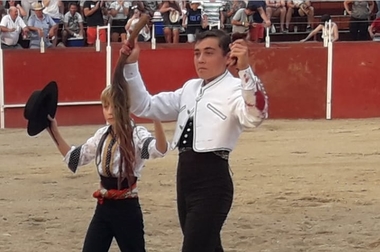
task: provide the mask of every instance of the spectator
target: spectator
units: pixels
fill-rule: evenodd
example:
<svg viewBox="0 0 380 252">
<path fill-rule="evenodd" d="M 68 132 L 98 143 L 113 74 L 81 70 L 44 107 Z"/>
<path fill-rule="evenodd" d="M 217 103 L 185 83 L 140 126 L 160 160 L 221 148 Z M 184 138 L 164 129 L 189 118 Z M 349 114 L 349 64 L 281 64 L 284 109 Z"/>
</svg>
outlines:
<svg viewBox="0 0 380 252">
<path fill-rule="evenodd" d="M 349 27 L 351 36 L 353 41 L 362 40 L 368 40 L 368 30 L 370 14 L 373 12 L 374 6 L 374 2 L 370 1 L 358 0 L 360 1 L 344 0 L 344 7 L 347 13 L 351 16 L 350 23 Z"/>
<path fill-rule="evenodd" d="M 56 33 L 58 26 L 50 16 L 46 15 L 42 12 L 44 8 L 41 3 L 36 2 L 32 4 L 32 9 L 35 13 L 29 18 L 28 23 L 29 30 L 31 31 L 30 46 L 33 49 L 40 48 L 40 42 L 43 38 L 44 46 L 48 48 L 53 46 L 50 40 Z"/>
<path fill-rule="evenodd" d="M 321 18 L 321 22 L 305 39 L 301 40 L 301 42 L 305 42 L 306 41 L 315 35 L 320 31 L 322 30 L 322 38 L 323 40 L 324 36 L 328 36 L 328 31 L 329 33 L 330 31 L 332 43 L 338 40 L 339 38 L 339 33 L 337 24 L 335 22 L 331 22 L 331 28 L 329 31 L 327 27 L 325 27 L 325 23 L 330 21 L 331 20 L 331 16 L 328 14 L 324 14 Z"/>
<path fill-rule="evenodd" d="M 239 33 L 243 34 L 244 33 L 248 35 L 249 29 L 250 27 L 255 25 L 253 21 L 253 15 L 256 9 L 254 6 L 250 5 L 245 8 L 242 8 L 237 11 L 232 20 L 231 23 L 233 25 L 232 29 L 232 33 Z"/>
<path fill-rule="evenodd" d="M 39 1 L 37 0 L 21 0 L 21 5 L 25 11 L 26 15 L 27 16 L 23 17 L 24 22 L 27 23 L 29 19 L 30 16 L 34 14 L 34 12 L 32 10 L 32 4 L 36 3 L 37 2 Z"/>
<path fill-rule="evenodd" d="M 271 20 L 272 17 L 280 17 L 280 28 L 281 32 L 285 33 L 285 28 L 284 26 L 286 14 L 286 5 L 285 0 L 266 0 L 266 13 L 269 20 Z M 273 24 L 272 25 L 272 32 L 275 33 L 275 28 Z"/>
<path fill-rule="evenodd" d="M 378 18 L 374 20 L 370 26 L 368 27 L 368 31 L 370 36 L 373 41 L 379 41 L 380 43 L 380 17 L 378 17 Z"/>
<path fill-rule="evenodd" d="M 133 9 L 134 14 L 128 21 L 125 27 L 125 29 L 127 32 L 129 37 L 134 28 L 136 24 L 139 20 L 141 16 L 141 12 L 136 5 Z M 150 31 L 149 27 L 146 25 L 140 32 L 138 37 L 138 41 L 142 41 L 146 42 L 147 41 L 151 38 Z"/>
<path fill-rule="evenodd" d="M 182 22 L 183 27 L 186 29 L 187 38 L 187 42 L 192 44 L 195 40 L 195 35 L 202 30 L 202 12 L 200 8 L 199 7 L 201 3 L 201 1 L 191 1 L 189 6 L 186 11 L 186 13 L 183 17 Z"/>
<path fill-rule="evenodd" d="M 266 5 L 265 1 L 249 1 L 247 6 L 254 10 L 253 17 L 253 23 L 255 24 L 250 27 L 250 33 L 249 37 L 251 41 L 259 42 L 263 41 L 264 37 L 264 27 L 269 27 L 271 26 L 271 22 L 268 18 L 266 14 Z"/>
<path fill-rule="evenodd" d="M 45 7 L 43 11 L 43 12 L 45 15 L 49 15 L 54 21 L 55 23 L 59 25 L 61 22 L 64 11 L 63 5 L 61 0 L 43 0 L 43 6 Z M 57 44 L 58 38 L 58 29 L 56 29 L 55 32 L 56 32 L 53 37 L 53 44 L 54 48 Z"/>
<path fill-rule="evenodd" d="M 302 17 L 307 16 L 307 24 L 306 31 L 309 32 L 313 29 L 312 28 L 311 26 L 313 22 L 314 16 L 314 9 L 311 5 L 311 1 L 309 0 L 291 0 L 287 2 L 287 6 L 288 8 L 286 18 L 286 27 L 285 32 L 289 31 L 290 20 L 291 22 L 292 17 Z"/>
<path fill-rule="evenodd" d="M 225 12 L 223 12 L 224 16 L 225 16 L 224 20 L 225 24 L 225 30 L 228 32 L 232 32 L 232 20 L 237 11 L 242 8 L 246 8 L 246 4 L 244 1 L 238 0 L 228 0 L 226 3 L 225 8 Z"/>
<path fill-rule="evenodd" d="M 146 0 L 148 1 L 143 1 L 143 5 L 145 12 L 146 13 L 150 15 L 150 17 L 153 17 L 154 13 L 155 12 L 159 10 L 161 6 L 161 2 L 163 1 L 150 1 Z"/>
<path fill-rule="evenodd" d="M 22 32 L 25 36 L 29 31 L 26 25 L 22 19 L 18 14 L 19 10 L 15 6 L 11 6 L 9 9 L 8 14 L 4 16 L 1 20 L 0 24 L 1 36 L 1 48 L 4 49 L 15 49 L 22 48 L 18 43 L 20 33 Z"/>
<path fill-rule="evenodd" d="M 225 8 L 225 2 L 221 0 L 205 0 L 202 5 L 203 9 L 203 18 L 204 26 L 211 28 L 217 28 L 217 26 L 220 22 L 220 28 L 224 29 L 224 25 L 225 15 L 224 16 Z"/>
<path fill-rule="evenodd" d="M 166 43 L 179 43 L 179 30 L 181 27 L 180 22 L 180 18 L 182 15 L 182 11 L 179 5 L 176 1 L 163 1 L 160 11 L 161 14 L 163 19 L 165 39 Z"/>
<path fill-rule="evenodd" d="M 130 3 L 125 0 L 118 0 L 111 3 L 110 7 L 112 19 L 111 38 L 112 42 L 118 42 L 120 37 L 122 42 L 125 40 L 127 36 L 125 28 L 125 26 L 128 20 L 129 13 Z"/>
<path fill-rule="evenodd" d="M 69 11 L 65 14 L 63 24 L 64 22 L 64 29 L 62 33 L 62 42 L 66 47 L 67 43 L 67 39 L 73 37 L 80 37 L 84 38 L 84 32 L 83 19 L 81 15 L 78 11 L 78 9 L 77 4 L 76 4 L 72 2 L 70 3 L 69 4 Z"/>
<path fill-rule="evenodd" d="M 10 1 L 6 1 L 5 5 L 5 9 L 7 12 L 8 13 L 9 8 L 12 6 L 16 7 L 18 11 L 18 16 L 22 18 L 26 16 L 27 16 L 27 15 L 24 9 L 21 5 L 21 1 L 8 0 Z"/>
<path fill-rule="evenodd" d="M 93 0 L 89 0 L 84 3 L 84 14 L 86 18 L 87 24 L 87 44 L 91 46 L 93 46 L 95 43 L 97 36 L 97 26 L 103 26 L 104 24 L 103 14 L 107 15 L 107 11 L 104 7 L 104 1 Z M 99 38 L 100 42 L 106 43 L 107 38 L 106 35 L 106 30 L 104 29 L 100 29 L 99 32 Z"/>
</svg>

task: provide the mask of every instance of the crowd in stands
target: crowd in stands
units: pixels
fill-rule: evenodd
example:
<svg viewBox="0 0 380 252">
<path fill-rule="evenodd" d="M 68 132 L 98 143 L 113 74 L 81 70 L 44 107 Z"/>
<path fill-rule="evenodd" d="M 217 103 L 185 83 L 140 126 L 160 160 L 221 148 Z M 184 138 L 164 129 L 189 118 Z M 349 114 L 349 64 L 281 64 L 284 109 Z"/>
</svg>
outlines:
<svg viewBox="0 0 380 252">
<path fill-rule="evenodd" d="M 305 29 L 302 31 L 308 34 L 301 42 L 309 40 L 320 32 L 325 35 L 330 31 L 333 41 L 339 40 L 338 26 L 333 19 L 331 29 L 325 28 L 325 23 L 334 18 L 327 13 L 320 18 L 316 24 L 313 3 L 309 0 L 219 0 L 185 1 L 181 0 L 167 1 L 95 0 L 86 1 L 42 0 L 23 0 L 19 1 L 9 0 L 0 0 L 0 17 L 1 45 L 2 49 L 31 48 L 40 48 L 42 44 L 46 47 L 67 46 L 73 41 L 83 41 L 83 45 L 94 46 L 97 35 L 96 26 L 111 25 L 111 41 L 116 42 L 126 40 L 143 12 L 151 16 L 151 23 L 141 30 L 138 40 L 148 42 L 161 29 L 165 43 L 179 43 L 182 35 L 186 36 L 186 41 L 190 43 L 194 41 L 196 34 L 208 29 L 222 29 L 231 34 L 241 34 L 248 39 L 255 42 L 262 42 L 266 32 L 287 34 L 299 32 L 297 25 L 292 25 L 295 19 L 301 17 L 305 19 Z M 350 15 L 349 26 L 349 31 L 353 40 L 366 40 L 370 39 L 380 41 L 380 1 L 352 0 L 345 0 L 342 4 L 346 15 Z M 99 38 L 101 42 L 106 42 L 107 36 L 107 30 L 99 30 Z M 155 28 L 154 35 L 152 30 L 153 24 Z M 375 14 L 376 4 L 378 12 Z"/>
</svg>

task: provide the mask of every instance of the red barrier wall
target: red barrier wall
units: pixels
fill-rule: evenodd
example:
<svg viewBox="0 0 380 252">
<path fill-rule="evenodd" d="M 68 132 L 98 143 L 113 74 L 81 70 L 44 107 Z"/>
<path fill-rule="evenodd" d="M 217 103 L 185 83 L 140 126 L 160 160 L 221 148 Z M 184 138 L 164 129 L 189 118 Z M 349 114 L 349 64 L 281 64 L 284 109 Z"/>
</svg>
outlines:
<svg viewBox="0 0 380 252">
<path fill-rule="evenodd" d="M 334 48 L 333 73 L 333 81 L 332 98 L 333 102 L 332 109 L 332 118 L 359 118 L 380 117 L 380 43 L 369 42 L 363 43 L 353 43 L 337 43 Z"/>
<path fill-rule="evenodd" d="M 269 98 L 269 118 L 297 119 L 302 118 L 325 118 L 327 66 L 327 49 L 322 47 L 321 43 L 289 44 L 272 44 L 271 48 L 265 48 L 261 45 L 252 46 L 250 53 L 251 64 L 255 72 L 262 80 L 265 85 Z M 24 104 L 33 90 L 40 89 L 51 80 L 57 81 L 59 88 L 59 102 L 82 101 L 97 101 L 102 90 L 105 86 L 105 77 L 106 73 L 105 64 L 106 56 L 104 46 L 99 53 L 93 48 L 57 48 L 48 50 L 43 55 L 37 50 L 4 51 L 5 104 Z M 380 64 L 380 58 L 369 57 L 380 50 L 380 44 L 370 43 L 361 44 L 355 43 L 336 43 L 334 47 L 333 112 L 333 118 L 380 116 L 380 111 L 376 111 L 380 104 L 379 81 L 374 79 L 375 75 L 380 69 L 375 67 Z M 142 75 L 149 91 L 154 94 L 160 91 L 167 91 L 174 90 L 182 86 L 185 81 L 196 76 L 193 65 L 192 46 L 184 44 L 175 46 L 171 45 L 159 45 L 158 50 L 149 50 L 149 44 L 144 44 L 142 49 L 139 64 Z M 94 105 L 88 106 L 67 106 L 58 108 L 57 116 L 60 125 L 70 125 L 99 124 L 104 123 L 100 106 Z M 5 112 L 6 118 L 6 127 L 25 127 L 26 121 L 23 117 L 23 108 L 7 108 Z M 112 61 L 114 66 L 117 60 L 120 44 L 114 44 L 112 48 Z M 356 106 L 351 99 L 355 99 L 362 105 Z M 352 77 L 348 81 L 347 72 Z M 361 83 L 360 88 L 356 84 Z"/>
</svg>

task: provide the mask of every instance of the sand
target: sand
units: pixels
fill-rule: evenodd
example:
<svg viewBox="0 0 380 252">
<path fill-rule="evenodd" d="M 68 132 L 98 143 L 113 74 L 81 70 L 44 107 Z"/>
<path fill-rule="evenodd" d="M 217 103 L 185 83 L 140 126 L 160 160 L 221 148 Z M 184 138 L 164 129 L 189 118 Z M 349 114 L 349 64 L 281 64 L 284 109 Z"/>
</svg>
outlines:
<svg viewBox="0 0 380 252">
<path fill-rule="evenodd" d="M 380 251 L 380 180 L 379 163 L 380 119 L 359 120 L 309 120 L 268 120 L 258 128 L 244 133 L 230 158 L 235 188 L 234 203 L 222 233 L 225 252 L 259 252 L 344 251 Z M 81 251 L 82 243 L 96 204 L 92 194 L 99 184 L 94 163 L 80 168 L 76 174 L 72 174 L 62 161 L 61 156 L 46 132 L 34 138 L 27 136 L 25 129 L 7 129 L 0 132 L 0 252 L 35 252 L 39 251 L 56 252 Z M 146 163 L 139 186 L 140 190 L 140 201 L 144 212 L 147 252 L 171 252 L 180 251 L 182 237 L 178 223 L 176 207 L 175 182 L 177 151 L 172 151 L 163 159 L 151 160 Z M 74 145 L 80 144 L 93 134 L 99 126 L 83 126 L 79 127 L 61 127 L 62 134 L 68 142 Z M 169 140 L 172 136 L 173 124 L 164 124 Z M 109 251 L 119 251 L 115 242 Z"/>
</svg>

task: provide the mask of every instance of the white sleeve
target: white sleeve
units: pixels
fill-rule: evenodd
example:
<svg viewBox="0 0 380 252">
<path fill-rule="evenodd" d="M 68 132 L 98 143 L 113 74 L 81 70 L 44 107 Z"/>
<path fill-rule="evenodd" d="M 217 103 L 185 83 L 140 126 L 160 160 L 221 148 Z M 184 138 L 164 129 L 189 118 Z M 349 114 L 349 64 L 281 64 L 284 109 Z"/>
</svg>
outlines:
<svg viewBox="0 0 380 252">
<path fill-rule="evenodd" d="M 63 21 L 64 23 L 68 23 L 69 19 L 68 13 L 67 12 L 64 16 L 64 20 Z"/>
<path fill-rule="evenodd" d="M 105 126 L 97 131 L 96 133 L 83 144 L 79 146 L 72 146 L 70 150 L 66 155 L 64 158 L 64 161 L 68 166 L 71 171 L 75 173 L 78 167 L 78 166 L 82 166 L 86 165 L 95 159 L 98 145 L 101 138 L 104 134 L 108 128 L 110 126 Z"/>
<path fill-rule="evenodd" d="M 134 133 L 135 143 L 140 151 L 141 155 L 140 159 L 152 159 L 161 158 L 165 156 L 169 149 L 169 144 L 167 141 L 167 145 L 166 152 L 162 153 L 156 149 L 156 140 L 148 130 L 144 127 L 140 126 L 136 126 L 134 130 Z"/>
<path fill-rule="evenodd" d="M 182 92 L 182 88 L 179 89 L 173 92 L 162 92 L 155 95 L 150 95 L 146 88 L 139 71 L 138 67 L 138 63 L 134 63 L 125 65 L 124 70 L 124 76 L 129 86 L 130 97 L 132 97 L 131 102 L 131 112 L 139 117 L 148 118 L 155 120 L 166 121 L 172 121 L 177 120 L 180 108 L 180 101 Z"/>
<path fill-rule="evenodd" d="M 26 28 L 26 25 L 22 18 L 18 17 L 17 20 L 18 24 L 22 29 Z"/>
<path fill-rule="evenodd" d="M 1 19 L 0 26 L 4 27 L 7 27 L 7 23 L 8 19 L 7 16 L 5 16 Z"/>
<path fill-rule="evenodd" d="M 83 19 L 81 14 L 77 12 L 78 17 L 78 21 L 79 23 L 83 23 Z"/>
<path fill-rule="evenodd" d="M 241 124 L 245 127 L 258 127 L 267 116 L 268 110 L 268 98 L 266 92 L 262 83 L 260 79 L 255 75 L 250 67 L 246 69 L 239 71 L 239 75 L 241 83 L 241 89 L 240 94 L 235 108 L 235 112 Z"/>
</svg>

